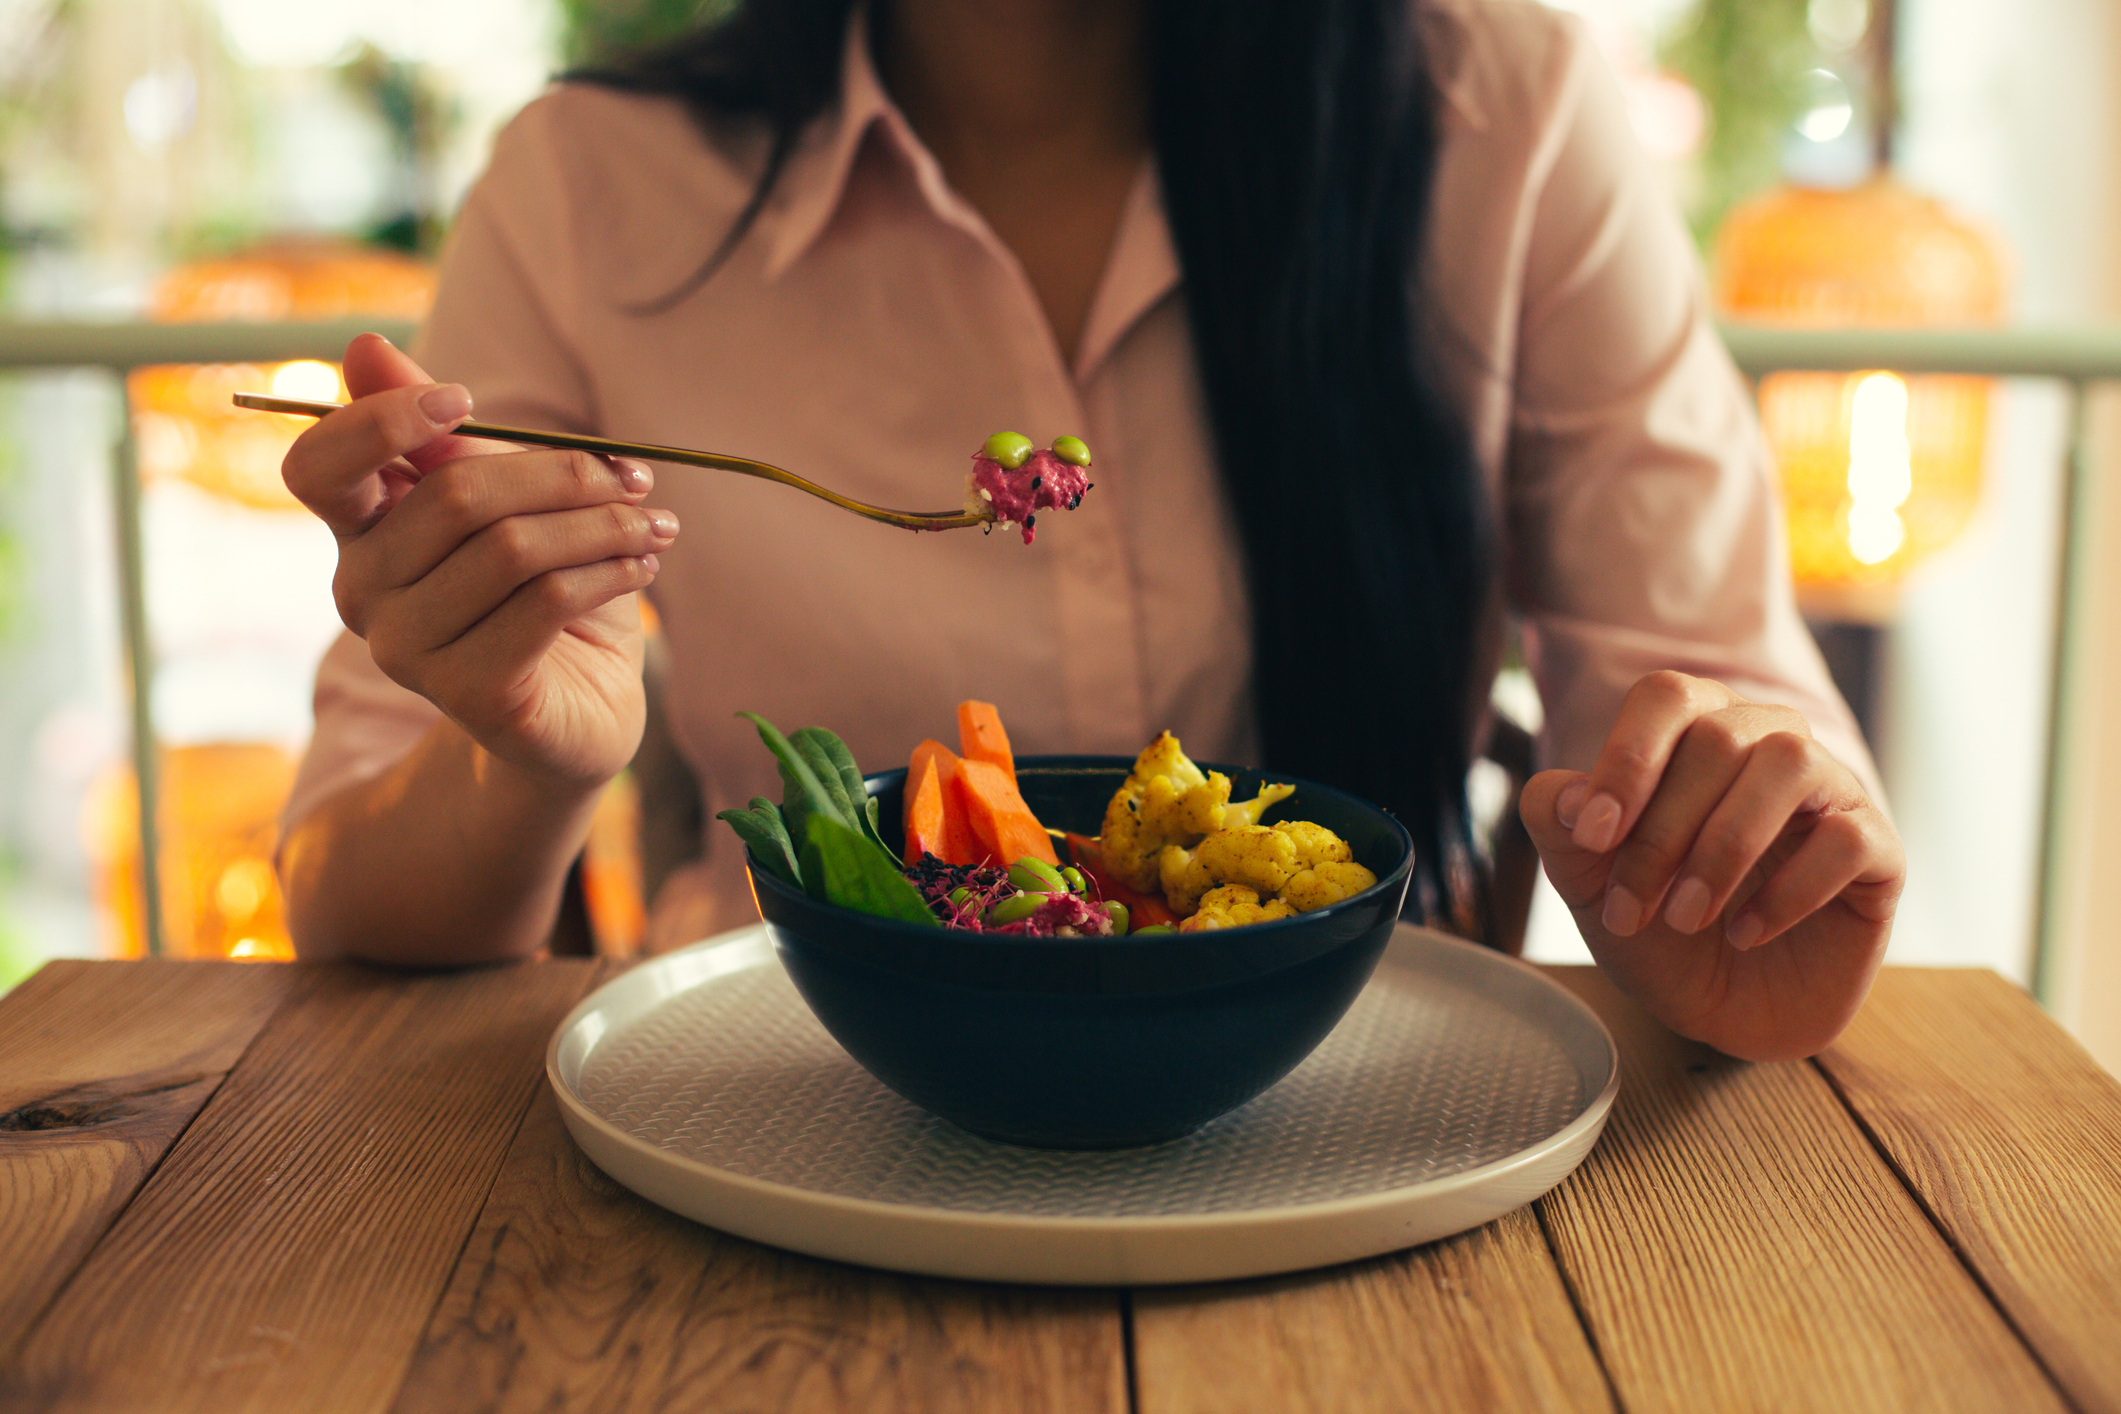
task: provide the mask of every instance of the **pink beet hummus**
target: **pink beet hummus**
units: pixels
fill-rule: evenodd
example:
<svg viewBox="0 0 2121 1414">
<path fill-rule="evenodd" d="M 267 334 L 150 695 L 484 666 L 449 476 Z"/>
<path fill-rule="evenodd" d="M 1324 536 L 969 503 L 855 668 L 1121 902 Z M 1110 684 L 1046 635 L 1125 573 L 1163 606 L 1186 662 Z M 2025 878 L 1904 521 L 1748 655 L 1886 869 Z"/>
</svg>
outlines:
<svg viewBox="0 0 2121 1414">
<path fill-rule="evenodd" d="M 1033 542 L 1036 512 L 1043 510 L 1075 509 L 1091 484 L 1086 469 L 1066 461 L 1049 449 L 1035 450 L 1020 467 L 1012 471 L 982 451 L 974 454 L 972 471 L 967 481 L 966 511 L 992 519 L 1004 529 L 1020 524 L 1025 545 Z"/>
</svg>

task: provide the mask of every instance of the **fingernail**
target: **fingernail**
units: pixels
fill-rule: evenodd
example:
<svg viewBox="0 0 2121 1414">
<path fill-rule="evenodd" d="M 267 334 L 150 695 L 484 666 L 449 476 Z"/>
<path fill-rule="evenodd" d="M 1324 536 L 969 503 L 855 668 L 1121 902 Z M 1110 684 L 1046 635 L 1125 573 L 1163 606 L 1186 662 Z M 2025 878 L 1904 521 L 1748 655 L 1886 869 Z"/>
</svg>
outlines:
<svg viewBox="0 0 2121 1414">
<path fill-rule="evenodd" d="M 1579 848 L 1595 853 L 1605 853 L 1616 844 L 1623 811 L 1620 803 L 1608 794 L 1601 793 L 1592 798 L 1583 810 L 1572 832 L 1573 843 Z"/>
<path fill-rule="evenodd" d="M 660 568 L 659 556 L 651 553 L 643 557 L 642 562 L 648 573 L 652 576 L 658 573 Z"/>
<path fill-rule="evenodd" d="M 646 463 L 637 460 L 623 458 L 614 460 L 613 466 L 623 486 L 630 492 L 637 494 L 645 493 L 653 487 L 654 481 L 653 473 Z"/>
<path fill-rule="evenodd" d="M 1576 827 L 1581 809 L 1590 789 L 1588 777 L 1582 777 L 1568 784 L 1556 799 L 1556 816 L 1565 829 L 1573 831 Z"/>
<path fill-rule="evenodd" d="M 1621 937 L 1632 936 L 1641 925 L 1643 908 L 1640 900 L 1627 888 L 1616 884 L 1608 888 L 1602 912 L 1602 923 L 1607 931 Z"/>
<path fill-rule="evenodd" d="M 1733 920 L 1726 930 L 1726 940 L 1734 948 L 1743 951 L 1754 945 L 1764 932 L 1764 921 L 1757 913 L 1747 912 Z"/>
<path fill-rule="evenodd" d="M 659 538 L 668 539 L 673 538 L 679 533 L 679 519 L 670 511 L 663 509 L 655 509 L 648 512 L 650 524 L 654 532 Z"/>
<path fill-rule="evenodd" d="M 423 415 L 433 424 L 439 427 L 452 424 L 468 416 L 473 406 L 469 391 L 460 385 L 446 385 L 429 390 L 418 398 L 417 403 Z"/>
<path fill-rule="evenodd" d="M 1708 886 L 1698 878 L 1688 877 L 1680 882 L 1673 890 L 1665 912 L 1666 922 L 1677 931 L 1690 935 L 1698 931 L 1707 920 L 1711 896 Z"/>
</svg>

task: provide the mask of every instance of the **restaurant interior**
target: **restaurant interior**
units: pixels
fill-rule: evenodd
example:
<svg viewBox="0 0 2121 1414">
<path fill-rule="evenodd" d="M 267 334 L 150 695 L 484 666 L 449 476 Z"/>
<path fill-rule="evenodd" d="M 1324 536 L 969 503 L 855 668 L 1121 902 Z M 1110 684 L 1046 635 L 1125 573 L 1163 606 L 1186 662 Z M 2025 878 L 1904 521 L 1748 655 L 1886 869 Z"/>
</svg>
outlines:
<svg viewBox="0 0 2121 1414">
<path fill-rule="evenodd" d="M 310 728 L 312 673 L 335 633 L 333 536 L 284 489 L 278 465 L 300 422 L 232 409 L 236 391 L 340 401 L 345 385 L 319 330 L 369 326 L 405 339 L 430 304 L 435 254 L 498 129 L 561 68 L 690 25 L 712 0 L 0 0 L 0 990 L 54 958 L 225 957 L 268 963 L 293 957 L 273 861 L 281 808 Z M 1800 606 L 1875 750 L 1910 863 L 1889 964 L 1990 969 L 2026 989 L 2108 1069 L 2121 1073 L 2121 918 L 2104 887 L 2120 870 L 2121 703 L 2121 432 L 2111 391 L 2121 376 L 2121 12 L 2091 0 L 1572 0 L 1620 82 L 1636 134 L 1689 219 L 1731 353 L 1752 382 L 1775 461 Z M 597 951 L 624 958 L 640 948 L 659 866 L 643 836 L 640 782 L 625 774 L 606 793 L 579 874 Z M 1538 962 L 1587 960 L 1570 916 L 1544 885 L 1531 904 L 1525 955 Z M 1495 710 L 1536 733 L 1541 705 L 1527 673 L 1511 665 L 1496 683 Z M 1510 807 L 1508 777 L 1482 762 L 1470 792 L 1490 820 Z"/>
</svg>

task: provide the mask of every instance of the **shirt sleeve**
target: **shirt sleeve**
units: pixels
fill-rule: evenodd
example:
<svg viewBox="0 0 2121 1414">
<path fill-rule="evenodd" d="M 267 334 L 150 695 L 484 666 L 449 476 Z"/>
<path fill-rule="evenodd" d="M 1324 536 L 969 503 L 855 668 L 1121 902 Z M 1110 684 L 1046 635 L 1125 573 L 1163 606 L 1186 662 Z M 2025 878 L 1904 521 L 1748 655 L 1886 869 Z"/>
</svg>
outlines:
<svg viewBox="0 0 2121 1414">
<path fill-rule="evenodd" d="M 318 666 L 314 695 L 315 728 L 283 812 L 283 831 L 306 817 L 330 797 L 361 782 L 376 778 L 405 756 L 443 715 L 427 700 L 392 681 L 376 667 L 365 642 L 343 629 Z"/>
<path fill-rule="evenodd" d="M 1795 607 L 1780 509 L 1751 397 L 1710 322 L 1705 287 L 1691 242 L 1631 132 L 1617 86 L 1577 26 L 1544 162 L 1535 165 L 1504 483 L 1505 581 L 1545 710 L 1542 762 L 1586 770 L 1594 760 L 1628 689 L 1645 673 L 1665 667 L 1720 681 L 1749 699 L 1791 706 L 1805 715 L 1817 739 L 1882 801 L 1872 757 Z"/>
<path fill-rule="evenodd" d="M 491 421 L 593 432 L 596 418 L 587 386 L 564 333 L 572 318 L 565 299 L 574 289 L 575 245 L 553 126 L 560 107 L 548 98 L 532 104 L 498 137 L 491 166 L 474 186 L 451 232 L 442 257 L 437 301 L 412 352 L 437 380 L 461 382 L 472 391 L 477 416 Z M 283 815 L 283 828 L 295 824 L 333 795 L 382 774 L 408 753 L 443 715 L 427 700 L 393 682 L 376 666 L 365 642 L 343 631 L 319 665 L 314 696 L 315 727 Z"/>
</svg>

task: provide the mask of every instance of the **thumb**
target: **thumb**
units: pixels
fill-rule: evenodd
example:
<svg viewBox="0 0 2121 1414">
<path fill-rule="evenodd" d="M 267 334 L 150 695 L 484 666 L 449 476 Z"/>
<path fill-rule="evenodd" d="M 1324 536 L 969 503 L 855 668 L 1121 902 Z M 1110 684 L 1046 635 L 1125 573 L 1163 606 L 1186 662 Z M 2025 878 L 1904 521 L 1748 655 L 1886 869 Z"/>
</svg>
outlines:
<svg viewBox="0 0 2121 1414">
<path fill-rule="evenodd" d="M 1562 821 L 1564 806 L 1579 810 L 1589 793 L 1589 775 L 1583 772 L 1557 769 L 1539 773 L 1528 780 L 1520 795 L 1519 814 L 1543 861 L 1548 876 L 1561 898 L 1574 909 L 1597 902 L 1606 886 L 1612 855 L 1583 850 L 1574 843 L 1571 825 Z"/>
<path fill-rule="evenodd" d="M 375 393 L 406 386 L 429 385 L 435 382 L 415 361 L 377 333 L 363 333 L 350 342 L 345 352 L 343 364 L 344 375 L 350 395 L 357 399 Z"/>
<path fill-rule="evenodd" d="M 436 382 L 417 362 L 378 333 L 363 333 L 348 344 L 342 365 L 349 394 L 354 399 L 398 388 L 433 386 Z M 485 451 L 512 450 L 508 445 L 445 434 L 401 455 L 423 474 L 450 460 Z"/>
</svg>

